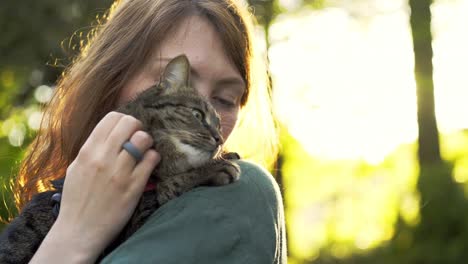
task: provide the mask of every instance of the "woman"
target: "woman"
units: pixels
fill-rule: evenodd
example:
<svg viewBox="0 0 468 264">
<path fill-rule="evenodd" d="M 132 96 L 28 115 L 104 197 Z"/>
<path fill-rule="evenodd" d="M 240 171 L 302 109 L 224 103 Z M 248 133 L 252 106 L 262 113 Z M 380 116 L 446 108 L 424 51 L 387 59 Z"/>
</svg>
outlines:
<svg viewBox="0 0 468 264">
<path fill-rule="evenodd" d="M 226 147 L 248 157 L 258 155 L 264 158 L 274 156 L 274 126 L 269 108 L 267 87 L 255 86 L 254 59 L 248 18 L 232 0 L 124 0 L 114 4 L 105 24 L 97 28 L 95 35 L 58 83 L 56 93 L 47 109 L 43 126 L 21 167 L 17 189 L 18 205 L 23 205 L 50 180 L 67 174 L 60 213 L 55 223 L 30 263 L 92 263 L 123 227 L 133 211 L 144 188 L 151 171 L 157 166 L 159 158 L 157 150 L 151 149 L 152 140 L 141 128 L 141 123 L 132 117 L 111 111 L 140 92 L 156 83 L 167 62 L 178 55 L 185 54 L 191 63 L 191 84 L 204 96 L 210 100 L 220 115 L 223 137 L 229 140 Z M 218 188 L 202 187 L 187 193 L 158 209 L 138 232 L 103 260 L 103 263 L 286 263 L 283 209 L 278 187 L 271 176 L 259 166 L 245 161 L 239 161 L 242 172 L 239 182 Z M 138 164 L 130 153 L 120 146 L 129 140 L 144 156 Z"/>
</svg>

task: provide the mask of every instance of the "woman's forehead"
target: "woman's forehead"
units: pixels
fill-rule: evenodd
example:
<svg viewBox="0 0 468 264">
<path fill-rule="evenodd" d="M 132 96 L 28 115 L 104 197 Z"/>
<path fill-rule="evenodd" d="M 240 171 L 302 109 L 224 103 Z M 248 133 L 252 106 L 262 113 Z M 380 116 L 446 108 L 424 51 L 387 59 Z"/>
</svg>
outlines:
<svg viewBox="0 0 468 264">
<path fill-rule="evenodd" d="M 191 65 L 191 72 L 194 78 L 207 78 L 213 80 L 217 80 L 226 79 L 230 81 L 237 80 L 241 85 L 245 87 L 244 79 L 239 72 L 224 49 L 222 41 L 218 33 L 212 24 L 205 18 L 198 16 L 190 16 L 185 19 L 171 32 L 166 37 L 161 43 L 153 52 L 154 55 L 150 64 L 155 72 L 162 73 L 168 62 L 179 55 L 184 54 L 187 56 Z"/>
</svg>

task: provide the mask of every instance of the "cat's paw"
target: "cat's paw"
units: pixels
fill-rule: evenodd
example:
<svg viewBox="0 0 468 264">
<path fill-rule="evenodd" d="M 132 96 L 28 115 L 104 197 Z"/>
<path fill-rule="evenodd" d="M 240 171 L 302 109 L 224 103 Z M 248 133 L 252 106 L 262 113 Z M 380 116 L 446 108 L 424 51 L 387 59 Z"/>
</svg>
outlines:
<svg viewBox="0 0 468 264">
<path fill-rule="evenodd" d="M 211 179 L 210 183 L 214 186 L 220 186 L 229 184 L 239 180 L 240 174 L 240 168 L 236 163 L 228 161 L 224 161 L 221 165 L 216 168 L 215 173 Z"/>
<path fill-rule="evenodd" d="M 221 156 L 223 159 L 232 160 L 238 160 L 240 159 L 240 155 L 238 153 L 234 152 L 225 152 L 221 154 Z"/>
</svg>

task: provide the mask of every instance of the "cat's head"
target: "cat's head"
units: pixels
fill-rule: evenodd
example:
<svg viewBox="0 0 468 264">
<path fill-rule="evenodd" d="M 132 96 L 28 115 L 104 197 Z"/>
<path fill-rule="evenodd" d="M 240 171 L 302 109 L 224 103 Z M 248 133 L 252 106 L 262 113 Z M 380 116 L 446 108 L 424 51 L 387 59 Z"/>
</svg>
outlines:
<svg viewBox="0 0 468 264">
<path fill-rule="evenodd" d="M 191 86 L 189 81 L 190 69 L 190 65 L 186 56 L 182 55 L 170 61 L 166 67 L 158 85 L 149 89 L 149 93 L 153 92 L 155 96 L 144 96 L 149 99 L 143 103 L 148 112 L 157 111 L 164 128 L 167 131 L 178 151 L 183 152 L 192 164 L 202 163 L 218 154 L 219 154 L 223 140 L 220 129 L 220 118 L 211 104 L 199 94 L 197 90 Z"/>
</svg>

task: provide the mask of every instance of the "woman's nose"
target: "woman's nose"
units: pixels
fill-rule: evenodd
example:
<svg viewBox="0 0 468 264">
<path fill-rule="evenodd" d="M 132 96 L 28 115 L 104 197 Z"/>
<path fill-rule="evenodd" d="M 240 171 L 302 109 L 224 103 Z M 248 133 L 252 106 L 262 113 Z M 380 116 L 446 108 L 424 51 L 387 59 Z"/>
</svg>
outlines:
<svg viewBox="0 0 468 264">
<path fill-rule="evenodd" d="M 206 99 L 209 100 L 211 96 L 210 97 L 211 91 L 210 84 L 206 81 L 198 79 L 193 79 L 190 84 L 192 85 L 192 87 L 196 89 L 199 95 L 200 95 Z"/>
</svg>

